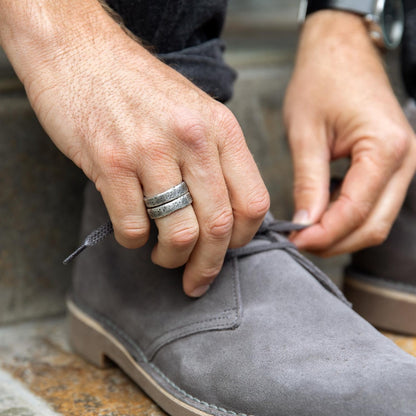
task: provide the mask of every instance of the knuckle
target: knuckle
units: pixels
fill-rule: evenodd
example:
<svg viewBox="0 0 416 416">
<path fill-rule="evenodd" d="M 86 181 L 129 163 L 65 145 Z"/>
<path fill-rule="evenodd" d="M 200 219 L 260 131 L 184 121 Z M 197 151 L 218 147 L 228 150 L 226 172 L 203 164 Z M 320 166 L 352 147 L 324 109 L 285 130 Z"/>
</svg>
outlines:
<svg viewBox="0 0 416 416">
<path fill-rule="evenodd" d="M 372 230 L 368 234 L 366 239 L 367 245 L 372 246 L 380 245 L 381 244 L 385 242 L 388 237 L 391 228 L 385 225 L 381 225 L 376 228 Z"/>
<path fill-rule="evenodd" d="M 193 116 L 187 116 L 189 117 L 184 117 L 179 126 L 179 130 L 177 133 L 180 138 L 185 145 L 189 147 L 195 152 L 201 152 L 205 150 L 208 144 L 208 139 L 207 128 L 205 124 L 199 117 Z"/>
<path fill-rule="evenodd" d="M 241 128 L 236 118 L 232 112 L 225 106 L 221 105 L 217 110 L 215 117 L 218 121 L 220 126 L 227 132 L 231 135 L 238 133 L 239 136 L 241 132 Z"/>
<path fill-rule="evenodd" d="M 147 241 L 149 232 L 149 226 L 142 224 L 125 224 L 117 228 L 116 235 L 117 239 L 124 247 L 129 248 L 139 248 Z"/>
<path fill-rule="evenodd" d="M 219 275 L 220 271 L 221 271 L 222 265 L 217 265 L 219 266 L 213 266 L 202 269 L 198 277 L 198 283 L 201 284 L 211 284 L 215 278 Z"/>
<path fill-rule="evenodd" d="M 360 224 L 364 223 L 369 214 L 371 209 L 370 208 L 367 204 L 364 205 L 356 203 L 352 205 L 352 206 L 356 224 Z"/>
<path fill-rule="evenodd" d="M 270 197 L 269 193 L 266 188 L 265 188 L 260 191 L 256 191 L 256 193 L 250 199 L 247 205 L 246 213 L 246 217 L 250 219 L 259 219 L 265 216 L 270 207 Z"/>
<path fill-rule="evenodd" d="M 372 209 L 372 203 L 363 201 L 359 202 L 355 201 L 346 195 L 344 194 L 339 197 L 340 201 L 342 198 L 346 203 L 351 212 L 351 219 L 353 224 L 357 226 L 360 224 L 364 223 Z"/>
<path fill-rule="evenodd" d="M 162 244 L 175 248 L 179 249 L 188 247 L 194 244 L 197 240 L 199 236 L 199 229 L 197 224 L 192 224 L 194 225 L 189 225 L 180 227 L 176 229 L 171 230 L 165 237 L 160 237 Z"/>
<path fill-rule="evenodd" d="M 410 153 L 412 141 L 412 136 L 405 128 L 398 128 L 394 131 L 390 132 L 388 140 L 382 140 L 380 137 L 377 143 L 377 147 L 367 155 L 367 158 L 371 160 L 376 166 L 386 166 L 386 161 L 394 168 L 400 167 L 406 156 Z"/>
<path fill-rule="evenodd" d="M 295 197 L 295 198 L 299 196 L 310 194 L 316 194 L 317 189 L 315 185 L 314 184 L 313 180 L 309 179 L 301 178 L 299 178 L 295 180 L 295 181 L 293 189 L 293 193 Z"/>
<path fill-rule="evenodd" d="M 216 136 L 223 146 L 227 149 L 229 148 L 234 154 L 239 154 L 248 152 L 247 146 L 242 129 L 238 121 L 232 112 L 225 106 L 221 105 L 215 114 L 215 124 L 217 127 Z"/>
<path fill-rule="evenodd" d="M 230 235 L 232 231 L 234 221 L 232 209 L 227 209 L 218 214 L 212 219 L 207 222 L 206 229 L 206 234 L 214 239 L 223 239 Z"/>
<path fill-rule="evenodd" d="M 121 150 L 111 146 L 104 146 L 100 150 L 98 154 L 98 160 L 101 167 L 104 172 L 110 174 L 117 172 L 131 169 L 131 160 L 130 156 L 126 154 Z"/>
<path fill-rule="evenodd" d="M 410 149 L 412 139 L 410 134 L 404 130 L 400 130 L 394 137 L 391 143 L 391 153 L 396 163 L 400 164 L 408 153 Z"/>
</svg>

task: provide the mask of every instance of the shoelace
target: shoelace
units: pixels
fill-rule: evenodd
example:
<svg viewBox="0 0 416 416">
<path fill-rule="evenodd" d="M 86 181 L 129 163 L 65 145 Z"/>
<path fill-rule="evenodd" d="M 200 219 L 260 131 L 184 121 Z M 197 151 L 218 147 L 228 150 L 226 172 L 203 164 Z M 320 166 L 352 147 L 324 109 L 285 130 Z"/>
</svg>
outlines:
<svg viewBox="0 0 416 416">
<path fill-rule="evenodd" d="M 307 226 L 291 223 L 293 222 L 278 220 L 274 220 L 269 222 L 265 221 L 258 231 L 253 241 L 256 240 L 258 244 L 252 244 L 239 248 L 227 250 L 227 258 L 243 257 L 253 255 L 262 252 L 274 250 L 282 250 L 289 254 L 294 260 L 315 277 L 318 282 L 327 290 L 347 305 L 351 306 L 342 293 L 329 277 L 310 261 L 299 252 L 294 244 L 282 236 L 282 234 L 288 234 L 294 231 L 299 231 L 307 228 Z M 263 244 L 258 243 L 259 240 L 264 240 Z"/>
<path fill-rule="evenodd" d="M 307 226 L 281 220 L 265 220 L 262 224 L 253 240 L 256 244 L 249 244 L 243 247 L 234 249 L 229 249 L 227 253 L 227 258 L 243 257 L 253 255 L 262 252 L 274 250 L 282 250 L 287 253 L 305 269 L 316 278 L 319 283 L 326 289 L 346 304 L 350 305 L 341 292 L 328 276 L 317 267 L 308 259 L 302 255 L 290 241 L 283 237 L 284 234 L 288 234 L 294 231 L 299 231 L 307 228 Z M 100 226 L 87 236 L 81 246 L 66 258 L 63 263 L 68 264 L 87 248 L 95 246 L 114 232 L 111 221 Z M 258 243 L 259 240 L 264 240 L 263 244 Z"/>
<path fill-rule="evenodd" d="M 63 262 L 63 264 L 67 265 L 86 249 L 96 245 L 114 232 L 112 223 L 109 219 L 108 223 L 103 224 L 87 236 L 81 246 L 66 258 Z M 258 231 L 256 236 L 264 234 L 268 231 L 273 231 L 277 233 L 289 233 L 293 231 L 298 231 L 307 227 L 305 226 L 292 223 L 292 222 L 280 220 L 269 221 L 264 222 Z M 342 179 L 336 177 L 332 177 L 330 183 L 330 191 L 331 193 L 340 187 L 342 182 Z M 278 243 L 274 248 L 277 249 L 280 247 Z M 282 248 L 289 246 L 287 244 L 283 244 Z"/>
<path fill-rule="evenodd" d="M 63 264 L 66 265 L 73 261 L 73 260 L 87 248 L 92 247 L 96 245 L 102 241 L 114 232 L 113 226 L 110 220 L 107 223 L 103 224 L 96 229 L 88 235 L 80 246 L 63 261 Z M 277 232 L 285 233 L 297 230 L 301 230 L 305 228 L 305 226 L 299 225 L 286 221 L 279 221 L 275 220 L 271 229 L 269 230 Z M 256 235 L 261 235 L 268 231 L 264 223 L 263 223 L 258 231 Z"/>
</svg>

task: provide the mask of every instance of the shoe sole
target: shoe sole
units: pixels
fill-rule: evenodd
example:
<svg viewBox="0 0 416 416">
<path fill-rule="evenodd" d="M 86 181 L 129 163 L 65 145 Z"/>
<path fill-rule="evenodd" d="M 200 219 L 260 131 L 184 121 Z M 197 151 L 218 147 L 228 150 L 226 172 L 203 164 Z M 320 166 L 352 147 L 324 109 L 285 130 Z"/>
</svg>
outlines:
<svg viewBox="0 0 416 416">
<path fill-rule="evenodd" d="M 171 416 L 212 416 L 214 413 L 207 413 L 195 408 L 188 404 L 176 398 L 157 383 L 134 359 L 122 344 L 112 335 L 97 322 L 82 311 L 72 302 L 69 300 L 67 304 L 69 312 L 69 334 L 71 346 L 82 358 L 98 367 L 103 368 L 111 366 L 111 362 L 116 364 L 156 403 Z"/>
<path fill-rule="evenodd" d="M 347 274 L 344 281 L 344 293 L 347 298 L 353 305 L 354 310 L 372 324 L 378 328 L 407 334 L 416 335 L 416 295 L 411 293 L 397 290 L 382 285 L 382 281 L 377 281 L 377 285 L 373 284 Z"/>
</svg>

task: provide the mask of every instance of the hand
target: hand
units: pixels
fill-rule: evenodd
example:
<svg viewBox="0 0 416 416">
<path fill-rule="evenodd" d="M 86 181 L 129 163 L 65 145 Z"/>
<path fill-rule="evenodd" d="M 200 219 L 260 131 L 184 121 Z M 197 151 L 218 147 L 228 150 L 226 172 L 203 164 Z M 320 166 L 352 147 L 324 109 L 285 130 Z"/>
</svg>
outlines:
<svg viewBox="0 0 416 416">
<path fill-rule="evenodd" d="M 287 92 L 285 103 L 285 120 L 293 157 L 295 179 L 294 192 L 296 211 L 294 221 L 314 225 L 296 235 L 291 239 L 298 247 L 325 256 L 349 252 L 380 243 L 386 238 L 402 204 L 408 186 L 415 171 L 416 157 L 414 134 L 403 113 L 394 95 L 378 54 L 369 37 L 361 18 L 349 13 L 334 11 L 321 11 L 311 15 L 306 22 L 301 37 L 295 70 Z M 344 180 L 338 198 L 330 202 L 329 188 L 330 160 L 351 157 L 351 165 Z"/>
<path fill-rule="evenodd" d="M 158 242 L 152 253 L 153 262 L 168 269 L 186 265 L 183 279 L 184 291 L 191 296 L 201 296 L 220 271 L 227 248 L 244 245 L 253 237 L 269 207 L 269 196 L 247 146 L 237 121 L 225 106 L 217 102 L 172 69 L 159 61 L 123 32 L 95 1 L 76 0 L 60 2 L 59 7 L 54 6 L 53 0 L 43 0 L 36 3 L 43 9 L 36 13 L 36 5 L 31 10 L 31 19 L 22 34 L 13 29 L 13 36 L 3 31 L 2 42 L 23 83 L 36 114 L 55 144 L 85 172 L 101 193 L 114 226 L 116 239 L 125 247 L 138 248 L 147 242 L 149 230 L 149 221 L 142 197 L 156 195 L 185 180 L 194 200 L 193 205 L 155 221 L 159 230 Z M 26 36 L 32 27 L 37 36 Z"/>
</svg>

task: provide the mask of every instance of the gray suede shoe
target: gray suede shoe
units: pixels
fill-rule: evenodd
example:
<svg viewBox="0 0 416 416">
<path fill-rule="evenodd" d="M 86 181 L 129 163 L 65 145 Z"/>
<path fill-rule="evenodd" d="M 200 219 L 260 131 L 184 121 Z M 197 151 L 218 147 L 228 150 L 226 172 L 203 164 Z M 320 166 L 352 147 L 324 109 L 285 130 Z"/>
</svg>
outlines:
<svg viewBox="0 0 416 416">
<path fill-rule="evenodd" d="M 285 224 L 274 221 L 269 214 L 253 241 L 242 249 L 230 250 L 221 273 L 205 296 L 197 300 L 188 298 L 182 291 L 182 270 L 165 270 L 150 263 L 150 252 L 156 237 L 154 230 L 149 244 L 142 249 L 133 251 L 121 248 L 111 237 L 78 258 L 76 267 L 73 291 L 69 304 L 70 318 L 70 337 L 74 349 L 89 361 L 101 366 L 111 360 L 123 369 L 156 403 L 172 416 L 307 416 L 393 416 L 416 415 L 416 360 L 401 350 L 355 313 L 332 282 L 305 258 L 277 231 L 285 229 Z M 86 196 L 86 206 L 83 226 L 85 234 L 107 220 L 107 213 L 97 192 L 89 186 Z"/>
<path fill-rule="evenodd" d="M 406 199 L 399 215 L 387 239 L 383 244 L 357 252 L 352 256 L 352 260 L 345 273 L 344 292 L 353 305 L 355 310 L 375 326 L 385 329 L 416 335 L 416 176 L 410 185 Z M 416 128 L 416 106 L 414 101 L 409 101 L 405 108 L 405 112 L 413 127 Z"/>
</svg>

